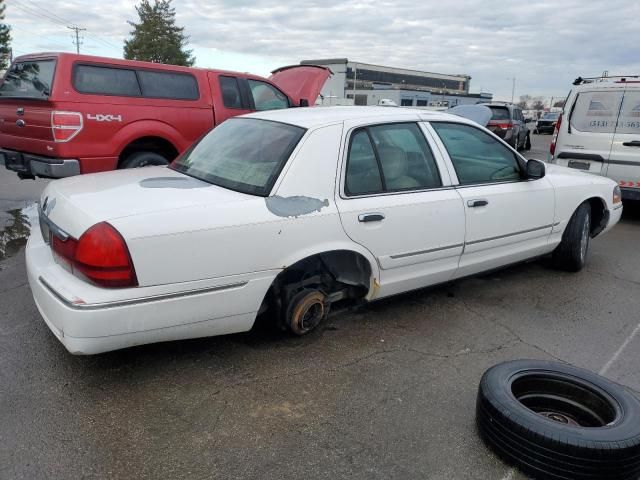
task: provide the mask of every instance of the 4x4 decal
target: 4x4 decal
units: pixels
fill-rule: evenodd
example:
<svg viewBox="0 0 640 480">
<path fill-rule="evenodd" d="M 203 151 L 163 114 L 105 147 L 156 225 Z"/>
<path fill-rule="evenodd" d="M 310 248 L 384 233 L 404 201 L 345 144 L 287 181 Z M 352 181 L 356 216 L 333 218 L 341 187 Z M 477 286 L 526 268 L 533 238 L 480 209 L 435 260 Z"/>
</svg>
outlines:
<svg viewBox="0 0 640 480">
<path fill-rule="evenodd" d="M 122 122 L 122 117 L 121 115 L 101 114 L 87 114 L 86 116 L 88 120 L 94 120 L 100 122 L 111 122 L 113 121 Z"/>
</svg>

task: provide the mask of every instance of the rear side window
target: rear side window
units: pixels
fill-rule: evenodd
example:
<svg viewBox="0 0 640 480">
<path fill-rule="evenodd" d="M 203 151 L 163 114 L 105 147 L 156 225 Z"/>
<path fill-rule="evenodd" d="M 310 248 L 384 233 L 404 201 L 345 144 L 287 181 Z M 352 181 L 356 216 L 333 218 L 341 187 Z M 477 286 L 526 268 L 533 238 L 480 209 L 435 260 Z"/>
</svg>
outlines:
<svg viewBox="0 0 640 480">
<path fill-rule="evenodd" d="M 258 111 L 289 108 L 289 103 L 288 98 L 281 92 L 272 86 L 264 82 L 253 80 L 248 80 L 249 85 L 254 102 L 255 108 Z"/>
<path fill-rule="evenodd" d="M 640 91 L 627 91 L 624 96 L 624 98 L 616 132 L 618 134 L 640 134 Z"/>
<path fill-rule="evenodd" d="M 197 100 L 199 96 L 197 81 L 192 75 L 182 73 L 164 72 L 144 70 L 138 70 L 137 72 L 142 92 L 144 97 L 173 99 L 184 100 Z"/>
<path fill-rule="evenodd" d="M 510 118 L 508 109 L 505 107 L 492 107 L 494 106 L 490 107 L 492 114 L 491 120 L 509 120 Z"/>
<path fill-rule="evenodd" d="M 220 76 L 219 81 L 223 103 L 226 108 L 235 108 L 242 109 L 242 104 L 238 82 L 236 77 Z"/>
<path fill-rule="evenodd" d="M 585 92 L 579 93 L 571 116 L 571 127 L 578 131 L 584 132 L 607 133 L 613 133 L 616 127 L 616 123 L 623 95 L 623 91 L 608 91 L 606 92 Z"/>
<path fill-rule="evenodd" d="M 14 63 L 6 74 L 3 82 L 0 86 L 0 96 L 9 97 L 22 97 L 45 98 L 50 96 L 56 62 L 53 60 L 41 60 L 39 61 L 30 61 Z"/>
<path fill-rule="evenodd" d="M 141 96 L 141 92 L 136 75 L 135 70 L 87 65 L 76 65 L 74 72 L 74 76 L 73 80 L 75 89 L 82 93 L 127 96 Z"/>
<path fill-rule="evenodd" d="M 463 124 L 435 122 L 431 124 L 441 139 L 450 157 L 461 185 L 510 181 L 521 180 L 519 164 L 513 152 L 493 137 L 478 128 Z"/>
<path fill-rule="evenodd" d="M 385 192 L 396 192 L 436 188 L 442 185 L 436 162 L 419 127 L 413 123 L 404 123 L 374 126 L 358 130 L 352 136 L 347 163 L 345 188 L 347 195 L 358 195 Z"/>
</svg>

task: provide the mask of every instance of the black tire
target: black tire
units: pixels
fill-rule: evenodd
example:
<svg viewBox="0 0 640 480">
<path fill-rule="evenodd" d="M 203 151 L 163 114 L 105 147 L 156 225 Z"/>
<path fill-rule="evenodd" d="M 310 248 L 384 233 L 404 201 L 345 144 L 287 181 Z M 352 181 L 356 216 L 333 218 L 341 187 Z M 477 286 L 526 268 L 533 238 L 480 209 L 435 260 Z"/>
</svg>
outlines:
<svg viewBox="0 0 640 480">
<path fill-rule="evenodd" d="M 529 150 L 531 149 L 531 143 L 530 134 L 528 133 L 526 137 L 523 149 L 528 151 Z"/>
<path fill-rule="evenodd" d="M 121 168 L 138 168 L 148 166 L 157 166 L 168 165 L 169 162 L 166 158 L 159 154 L 154 152 L 148 152 L 145 151 L 141 152 L 137 152 L 132 154 L 122 163 Z"/>
<path fill-rule="evenodd" d="M 308 334 L 316 328 L 328 315 L 329 305 L 326 300 L 326 295 L 319 290 L 310 288 L 305 288 L 294 295 L 287 304 L 285 320 L 285 324 L 294 335 L 301 336 Z"/>
<path fill-rule="evenodd" d="M 591 208 L 589 202 L 583 202 L 576 210 L 573 214 L 563 234 L 561 242 L 556 248 L 553 253 L 553 261 L 555 266 L 560 269 L 572 272 L 578 272 L 585 266 L 591 237 L 590 233 L 591 225 Z"/>
<path fill-rule="evenodd" d="M 486 371 L 481 380 L 476 403 L 476 420 L 478 431 L 487 445 L 507 462 L 518 467 L 527 474 L 540 479 L 577 479 L 638 480 L 640 476 L 640 401 L 622 386 L 587 370 L 556 362 L 533 360 L 518 360 L 499 364 Z"/>
</svg>

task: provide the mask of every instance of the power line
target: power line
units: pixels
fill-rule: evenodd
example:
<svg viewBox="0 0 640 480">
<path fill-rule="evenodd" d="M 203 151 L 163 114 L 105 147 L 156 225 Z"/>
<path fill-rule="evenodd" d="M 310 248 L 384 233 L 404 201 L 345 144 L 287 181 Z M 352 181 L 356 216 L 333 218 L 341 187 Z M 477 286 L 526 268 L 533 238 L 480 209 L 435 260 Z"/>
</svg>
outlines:
<svg viewBox="0 0 640 480">
<path fill-rule="evenodd" d="M 14 6 L 15 6 L 24 12 L 48 20 L 53 23 L 75 30 L 77 28 L 86 32 L 86 28 L 81 28 L 76 24 L 56 14 L 45 11 L 41 8 L 29 0 L 28 0 L 31 6 L 21 3 L 26 0 L 14 0 Z M 88 33 L 84 34 L 107 47 L 120 50 L 120 47 L 104 39 Z M 74 41 L 77 51 L 79 48 L 78 41 Z"/>
<path fill-rule="evenodd" d="M 67 27 L 75 32 L 75 39 L 74 44 L 76 45 L 76 49 L 78 54 L 80 53 L 80 46 L 81 44 L 79 32 L 82 31 L 86 31 L 86 28 L 81 28 L 77 26 L 67 26 Z"/>
</svg>

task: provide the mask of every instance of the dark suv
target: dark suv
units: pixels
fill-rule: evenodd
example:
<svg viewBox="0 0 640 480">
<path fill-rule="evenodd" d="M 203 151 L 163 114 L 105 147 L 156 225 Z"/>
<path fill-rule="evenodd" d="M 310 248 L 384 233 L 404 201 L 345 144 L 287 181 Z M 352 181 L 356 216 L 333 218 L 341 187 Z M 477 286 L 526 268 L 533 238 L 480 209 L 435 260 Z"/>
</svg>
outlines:
<svg viewBox="0 0 640 480">
<path fill-rule="evenodd" d="M 525 119 L 521 109 L 513 104 L 503 103 L 484 104 L 492 110 L 492 116 L 487 126 L 488 129 L 518 150 L 529 150 L 531 147 L 530 134 L 527 124 L 529 121 Z"/>
</svg>

